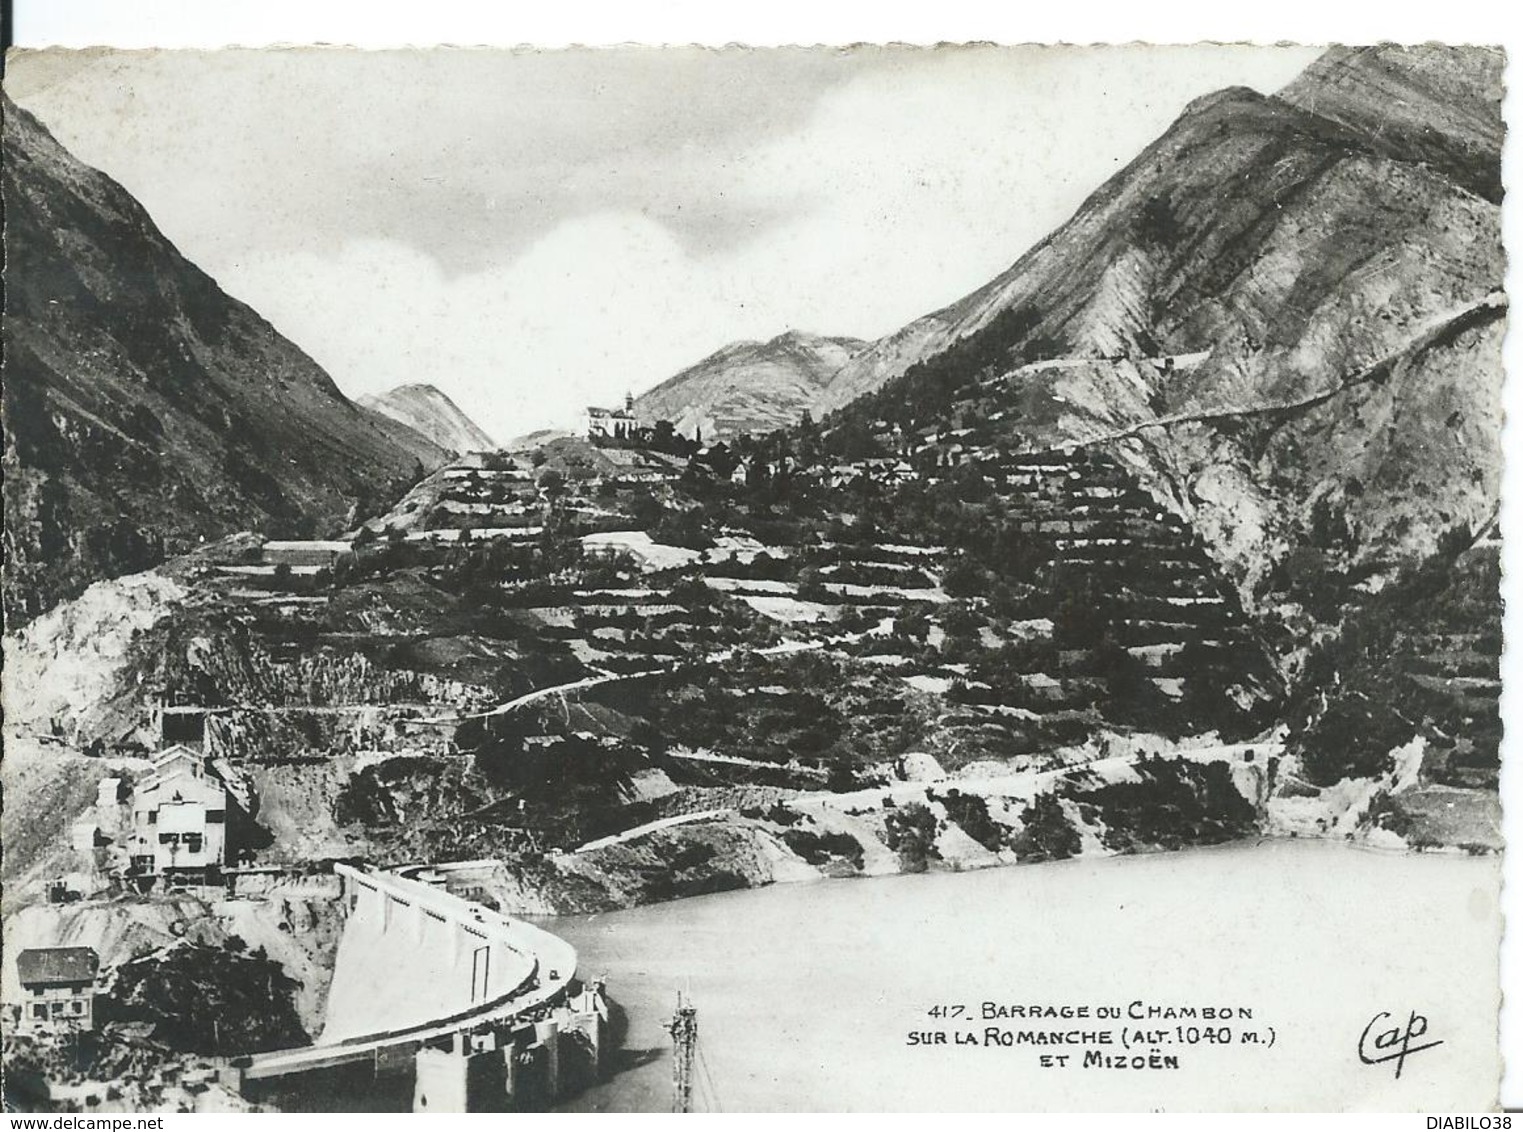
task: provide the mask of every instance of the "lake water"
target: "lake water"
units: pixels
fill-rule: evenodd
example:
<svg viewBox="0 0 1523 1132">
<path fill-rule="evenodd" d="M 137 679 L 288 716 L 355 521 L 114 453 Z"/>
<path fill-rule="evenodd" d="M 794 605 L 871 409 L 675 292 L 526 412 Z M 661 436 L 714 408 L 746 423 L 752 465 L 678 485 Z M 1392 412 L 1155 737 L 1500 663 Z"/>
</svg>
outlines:
<svg viewBox="0 0 1523 1132">
<path fill-rule="evenodd" d="M 1498 859 L 1379 853 L 1334 843 L 1274 842 L 1158 855 L 985 870 L 772 886 L 605 914 L 541 920 L 579 949 L 583 976 L 603 973 L 628 1027 L 618 1073 L 566 1107 L 577 1110 L 665 1110 L 672 1101 L 669 1019 L 680 988 L 699 1008 L 700 1101 L 730 1110 L 978 1110 L 982 1109 L 1437 1108 L 1476 1112 L 1496 1096 Z M 1133 1056 L 1124 1049 L 984 1045 L 986 1028 L 1101 1031 L 1121 1024 L 1093 1019 L 983 1021 L 983 1002 L 1145 1010 L 1149 1006 L 1231 1007 L 1230 1033 L 1211 1021 L 1158 1019 L 1129 1024 L 1167 1032 L 1175 1041 L 1156 1048 L 1178 1059 L 1178 1069 L 1116 1071 L 1081 1067 L 1084 1048 Z M 1414 1011 L 1427 1019 L 1429 1049 L 1411 1055 L 1397 1079 L 1392 1061 L 1368 1066 L 1359 1060 L 1360 1036 L 1382 1011 L 1407 1026 Z M 919 1031 L 971 1032 L 978 1044 L 911 1046 L 907 1035 Z M 928 1017 L 936 1006 L 964 1007 L 961 1019 Z M 1067 1066 L 1042 1068 L 1041 1054 L 1070 1054 Z"/>
</svg>

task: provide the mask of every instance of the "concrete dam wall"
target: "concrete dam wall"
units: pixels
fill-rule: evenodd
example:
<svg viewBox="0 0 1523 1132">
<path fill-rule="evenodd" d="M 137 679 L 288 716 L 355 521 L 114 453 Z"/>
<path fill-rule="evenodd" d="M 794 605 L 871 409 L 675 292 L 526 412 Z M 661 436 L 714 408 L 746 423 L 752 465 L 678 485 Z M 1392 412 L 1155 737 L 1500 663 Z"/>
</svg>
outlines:
<svg viewBox="0 0 1523 1132">
<path fill-rule="evenodd" d="M 337 866 L 344 871 L 350 911 L 338 952 L 320 1045 L 329 1045 L 364 1036 L 411 1029 L 478 1011 L 525 988 L 538 970 L 534 951 L 515 946 L 510 926 L 501 918 L 421 882 L 390 874 L 381 877 Z"/>
<path fill-rule="evenodd" d="M 414 1111 L 505 1111 L 543 1108 L 601 1076 L 608 1012 L 599 981 L 587 987 L 576 980 L 577 955 L 571 944 L 526 922 L 508 917 L 418 878 L 422 868 L 396 872 L 368 871 L 337 863 L 347 912 L 321 1038 L 315 1045 L 232 1058 L 224 1070 L 227 1080 L 263 1099 L 303 1107 L 304 1090 L 324 1090 L 320 1074 L 345 1066 L 368 1065 L 376 1077 L 412 1074 Z M 469 880 L 484 862 L 472 862 L 453 870 L 428 869 L 431 881 Z"/>
</svg>

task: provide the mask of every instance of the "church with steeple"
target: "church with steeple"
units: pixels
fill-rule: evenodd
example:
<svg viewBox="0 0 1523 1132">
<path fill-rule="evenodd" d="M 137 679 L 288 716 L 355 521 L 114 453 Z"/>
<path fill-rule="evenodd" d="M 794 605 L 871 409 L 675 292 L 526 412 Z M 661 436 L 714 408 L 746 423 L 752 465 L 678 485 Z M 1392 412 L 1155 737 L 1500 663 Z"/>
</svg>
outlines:
<svg viewBox="0 0 1523 1132">
<path fill-rule="evenodd" d="M 622 409 L 610 409 L 594 406 L 587 407 L 585 417 L 585 431 L 588 441 L 611 440 L 629 440 L 635 437 L 639 426 L 633 412 L 634 397 L 627 392 Z"/>
</svg>

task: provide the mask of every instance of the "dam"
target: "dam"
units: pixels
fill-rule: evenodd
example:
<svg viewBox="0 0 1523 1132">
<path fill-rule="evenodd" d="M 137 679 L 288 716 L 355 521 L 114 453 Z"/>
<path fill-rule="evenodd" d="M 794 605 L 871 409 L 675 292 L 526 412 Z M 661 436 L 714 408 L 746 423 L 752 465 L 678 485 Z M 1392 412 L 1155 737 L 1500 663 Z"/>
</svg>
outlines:
<svg viewBox="0 0 1523 1132">
<path fill-rule="evenodd" d="M 578 980 L 576 949 L 557 936 L 419 878 L 424 869 L 380 871 L 335 864 L 349 911 L 339 946 L 323 1032 L 314 1045 L 232 1058 L 224 1070 L 226 1081 L 254 1100 L 275 1100 L 286 1090 L 310 1091 L 312 1076 L 342 1069 L 351 1081 L 357 1071 L 377 1079 L 413 1076 L 412 1106 L 415 1111 L 460 1112 L 543 1108 L 602 1076 L 608 1013 L 601 985 Z"/>
</svg>

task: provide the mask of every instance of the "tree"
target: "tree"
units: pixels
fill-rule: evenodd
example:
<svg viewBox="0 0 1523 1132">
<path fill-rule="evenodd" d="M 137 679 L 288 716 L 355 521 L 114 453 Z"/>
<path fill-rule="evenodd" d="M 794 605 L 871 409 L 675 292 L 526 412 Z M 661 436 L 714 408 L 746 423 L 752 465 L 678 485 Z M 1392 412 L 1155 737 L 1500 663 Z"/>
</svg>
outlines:
<svg viewBox="0 0 1523 1132">
<path fill-rule="evenodd" d="M 815 567 L 805 567 L 798 573 L 797 590 L 799 600 L 820 601 L 828 597 L 828 593 L 824 586 L 820 570 Z"/>
<path fill-rule="evenodd" d="M 983 621 L 979 614 L 965 601 L 959 601 L 946 606 L 941 619 L 944 632 L 950 637 L 963 639 L 976 638 Z"/>
<path fill-rule="evenodd" d="M 1171 705 L 1150 678 L 1145 663 L 1116 642 L 1107 632 L 1091 649 L 1088 658 L 1090 671 L 1106 680 L 1107 686 L 1109 714 L 1118 721 L 1149 725 L 1165 731 Z"/>
<path fill-rule="evenodd" d="M 1055 612 L 1053 639 L 1063 647 L 1086 648 L 1097 645 L 1109 630 L 1109 618 L 1106 606 L 1096 588 L 1087 581 L 1067 586 Z"/>
<path fill-rule="evenodd" d="M 261 1051 L 306 1044 L 309 1040 L 293 1003 L 300 985 L 260 947 L 249 953 L 234 945 L 243 942 L 231 938 L 223 948 L 195 942 L 127 961 L 118 968 L 112 987 L 99 1000 L 100 1013 L 116 1021 L 151 1025 L 153 1040 L 178 1051 L 208 1054 Z"/>
<path fill-rule="evenodd" d="M 838 760 L 832 762 L 827 773 L 826 789 L 835 793 L 846 793 L 856 790 L 860 784 L 853 768 L 847 760 Z"/>
<path fill-rule="evenodd" d="M 963 598 L 975 596 L 984 589 L 983 571 L 967 553 L 959 553 L 948 563 L 943 575 L 943 588 L 950 597 Z"/>
<path fill-rule="evenodd" d="M 722 479 L 727 479 L 732 476 L 736 468 L 740 466 L 740 458 L 727 444 L 721 441 L 711 446 L 705 456 L 706 462 L 716 476 Z"/>
<path fill-rule="evenodd" d="M 563 473 L 554 468 L 548 468 L 541 473 L 538 480 L 539 489 L 547 499 L 553 502 L 561 498 L 565 492 L 566 479 Z"/>
<path fill-rule="evenodd" d="M 648 531 L 657 524 L 665 511 L 664 507 L 648 489 L 636 491 L 628 500 L 626 505 L 629 514 L 639 528 Z"/>
<path fill-rule="evenodd" d="M 802 412 L 797 428 L 797 451 L 801 463 L 806 466 L 811 466 L 820 462 L 822 452 L 820 440 L 820 430 L 809 409 L 805 408 Z"/>
<path fill-rule="evenodd" d="M 1008 830 L 991 817 L 985 798 L 977 794 L 966 794 L 953 787 L 937 800 L 941 802 L 951 820 L 982 846 L 992 852 L 998 852 L 1006 847 L 1008 839 Z"/>
<path fill-rule="evenodd" d="M 853 414 L 827 437 L 827 443 L 844 459 L 849 461 L 882 457 L 885 453 L 873 433 L 859 416 Z"/>
<path fill-rule="evenodd" d="M 696 550 L 712 548 L 714 542 L 705 527 L 702 513 L 696 509 L 684 510 L 666 510 L 650 532 L 655 541 Z"/>
<path fill-rule="evenodd" d="M 913 610 L 895 616 L 894 631 L 895 635 L 917 643 L 924 642 L 929 630 L 929 620 L 925 613 L 917 610 Z"/>
</svg>

